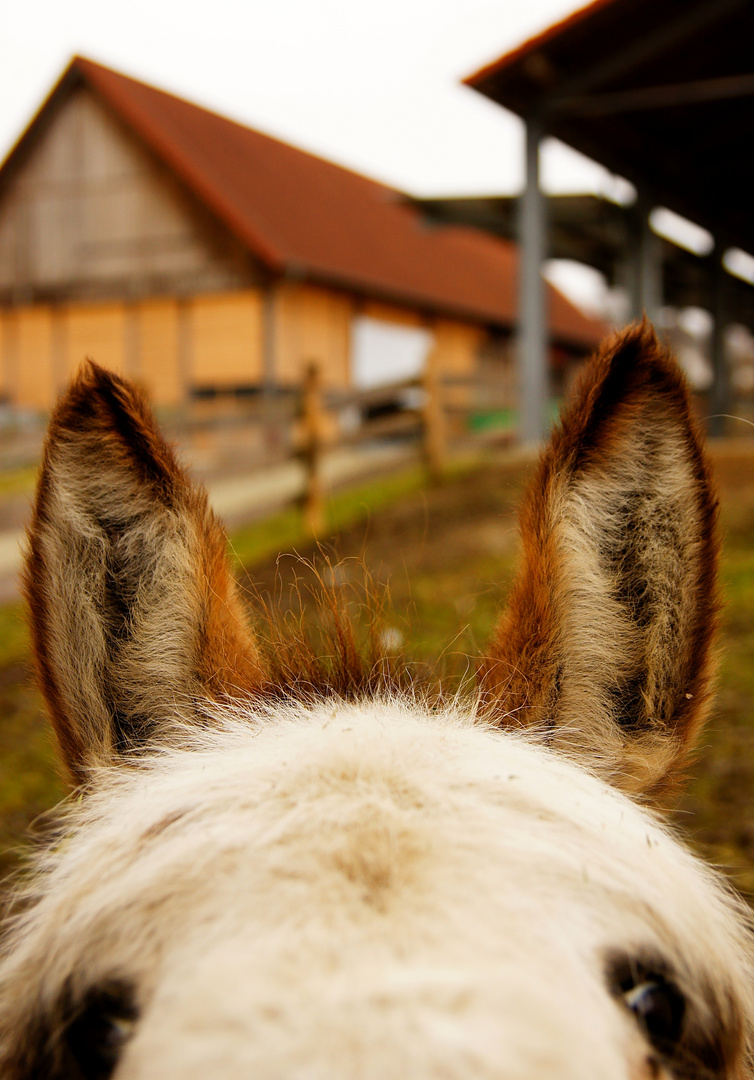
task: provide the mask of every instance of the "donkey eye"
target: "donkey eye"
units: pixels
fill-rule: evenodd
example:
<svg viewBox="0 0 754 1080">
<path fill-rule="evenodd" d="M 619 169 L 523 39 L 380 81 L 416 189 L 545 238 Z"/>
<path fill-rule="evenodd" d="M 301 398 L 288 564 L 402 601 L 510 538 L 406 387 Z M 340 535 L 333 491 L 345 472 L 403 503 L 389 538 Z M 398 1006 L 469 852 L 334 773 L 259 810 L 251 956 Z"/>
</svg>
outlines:
<svg viewBox="0 0 754 1080">
<path fill-rule="evenodd" d="M 671 1055 L 677 1047 L 681 1039 L 685 1012 L 685 1000 L 675 984 L 661 976 L 651 974 L 642 977 L 635 985 L 623 990 L 624 1001 L 637 1020 L 653 1047 L 665 1056 Z"/>
<path fill-rule="evenodd" d="M 79 1070 L 83 1080 L 110 1080 L 125 1045 L 133 1034 L 137 1018 L 137 1014 L 130 992 L 119 986 L 95 990 L 88 995 L 82 1008 L 67 1026 L 66 1037 L 68 1049 Z"/>
<path fill-rule="evenodd" d="M 608 957 L 607 978 L 613 994 L 624 1003 L 633 1015 L 648 1041 L 656 1051 L 666 1057 L 672 1056 L 678 1048 L 684 1033 L 684 1024 L 686 1013 L 686 1001 L 680 990 L 667 972 L 667 967 L 662 961 L 652 962 L 642 961 L 624 954 Z"/>
</svg>

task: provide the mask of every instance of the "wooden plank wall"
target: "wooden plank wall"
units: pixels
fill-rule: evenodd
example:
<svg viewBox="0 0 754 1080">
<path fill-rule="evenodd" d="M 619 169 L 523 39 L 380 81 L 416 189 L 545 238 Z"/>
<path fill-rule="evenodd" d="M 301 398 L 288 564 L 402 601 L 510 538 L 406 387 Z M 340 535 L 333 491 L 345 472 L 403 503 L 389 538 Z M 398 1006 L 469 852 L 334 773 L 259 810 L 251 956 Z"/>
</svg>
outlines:
<svg viewBox="0 0 754 1080">
<path fill-rule="evenodd" d="M 486 336 L 485 331 L 480 327 L 449 320 L 438 320 L 434 323 L 435 345 L 429 360 L 433 368 L 433 373 L 436 378 L 470 378 L 478 368 L 479 353 Z M 469 385 L 460 385 L 455 387 L 449 385 L 444 391 L 445 404 L 466 408 L 469 404 Z"/>
<path fill-rule="evenodd" d="M 220 390 L 254 384 L 261 385 L 263 378 L 264 299 L 261 292 L 245 291 L 241 293 L 193 298 L 188 304 L 190 352 L 190 382 L 195 389 L 214 388 Z"/>
<path fill-rule="evenodd" d="M 64 384 L 74 375 L 85 358 L 94 359 L 103 366 L 124 374 L 137 374 L 126 360 L 128 349 L 126 334 L 128 315 L 123 303 L 107 303 L 109 304 L 79 305 L 62 308 L 54 316 L 61 321 L 62 364 L 57 364 L 57 382 Z"/>
<path fill-rule="evenodd" d="M 276 380 L 283 385 L 298 385 L 302 381 L 307 364 L 314 361 L 321 365 L 325 387 L 345 388 L 350 385 L 351 322 L 354 310 L 354 301 L 345 294 L 300 283 L 285 283 L 274 291 L 272 318 L 272 356 Z"/>
<path fill-rule="evenodd" d="M 206 209 L 180 185 L 170 171 L 152 158 L 134 136 L 108 112 L 90 90 L 81 86 L 61 105 L 53 123 L 45 127 L 1 195 L 0 204 L 0 297 L 14 301 L 41 291 L 60 299 L 123 297 L 125 282 L 130 293 L 195 294 L 201 291 L 222 291 L 260 282 L 251 261 L 236 240 L 213 220 Z"/>
<path fill-rule="evenodd" d="M 449 376 L 468 376 L 475 370 L 479 350 L 486 335 L 484 330 L 480 327 L 450 320 L 437 320 L 433 325 L 435 344 L 433 359 L 438 374 Z"/>
<path fill-rule="evenodd" d="M 30 307 L 2 317 L 2 358 L 0 362 L 1 381 L 3 396 L 14 402 L 35 409 L 47 409 L 55 398 L 50 391 L 54 378 L 54 368 L 57 339 L 56 330 L 51 310 L 45 307 Z"/>
<path fill-rule="evenodd" d="M 222 390 L 261 384 L 263 347 L 263 293 L 254 289 L 222 295 L 180 300 L 168 298 L 126 303 L 48 305 L 42 304 L 0 309 L 0 395 L 23 408 L 49 409 L 61 389 L 86 357 L 140 382 L 158 406 L 174 406 L 186 400 L 190 390 L 212 387 Z"/>
<path fill-rule="evenodd" d="M 185 306 L 174 298 L 145 301 L 139 304 L 138 345 L 140 356 L 140 379 L 154 402 L 167 407 L 178 405 L 185 400 L 187 375 L 182 346 L 182 324 L 186 322 Z"/>
<path fill-rule="evenodd" d="M 184 299 L 160 298 L 129 303 L 34 305 L 0 309 L 0 396 L 22 407 L 47 410 L 86 356 L 143 384 L 157 406 L 175 406 L 186 400 L 191 390 L 226 390 L 263 385 L 267 295 L 261 290 L 249 289 Z M 273 353 L 275 380 L 282 385 L 300 385 L 307 364 L 314 361 L 321 367 L 325 387 L 342 390 L 350 387 L 351 325 L 356 305 L 346 295 L 306 286 L 284 286 L 273 293 Z M 481 328 L 451 320 L 437 320 L 430 327 L 436 340 L 430 358 L 436 376 L 469 376 L 476 368 L 485 333 Z M 418 314 L 401 312 L 404 325 L 422 325 Z M 370 306 L 376 317 L 394 314 L 390 308 Z"/>
</svg>

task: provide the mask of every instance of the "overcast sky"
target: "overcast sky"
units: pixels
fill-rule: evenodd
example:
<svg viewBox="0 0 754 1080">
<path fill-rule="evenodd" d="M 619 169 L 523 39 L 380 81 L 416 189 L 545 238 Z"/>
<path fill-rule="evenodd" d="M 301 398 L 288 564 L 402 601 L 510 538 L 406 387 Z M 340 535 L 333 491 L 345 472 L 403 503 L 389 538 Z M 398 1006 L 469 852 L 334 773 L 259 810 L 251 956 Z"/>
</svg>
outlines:
<svg viewBox="0 0 754 1080">
<path fill-rule="evenodd" d="M 522 134 L 519 120 L 460 84 L 460 79 L 576 9 L 573 0 L 255 0 L 205 0 L 200 5 L 176 0 L 137 0 L 115 4 L 97 0 L 0 0 L 0 157 L 4 157 L 72 55 L 77 52 L 145 80 L 373 176 L 418 194 L 513 192 L 522 182 Z M 602 189 L 610 182 L 606 175 L 573 153 L 557 146 L 548 148 L 543 163 L 545 185 L 554 190 Z"/>
</svg>

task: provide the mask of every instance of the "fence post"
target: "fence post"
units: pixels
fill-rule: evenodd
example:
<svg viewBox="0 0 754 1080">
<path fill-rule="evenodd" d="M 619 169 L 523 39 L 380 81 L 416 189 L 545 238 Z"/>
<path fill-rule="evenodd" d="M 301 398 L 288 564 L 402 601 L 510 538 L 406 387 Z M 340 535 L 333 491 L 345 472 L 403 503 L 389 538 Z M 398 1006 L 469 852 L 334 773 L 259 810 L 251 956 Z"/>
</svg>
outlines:
<svg viewBox="0 0 754 1080">
<path fill-rule="evenodd" d="M 307 531 L 315 537 L 323 533 L 325 529 L 325 512 L 324 495 L 321 470 L 324 435 L 324 416 L 322 398 L 322 384 L 320 366 L 315 362 L 309 362 L 306 367 L 304 383 L 303 406 L 303 441 L 302 456 L 305 468 L 305 485 L 303 503 L 304 520 Z"/>
<path fill-rule="evenodd" d="M 431 353 L 426 360 L 422 381 L 425 397 L 422 413 L 423 429 L 423 456 L 430 479 L 434 482 L 440 481 L 444 473 L 446 453 L 446 441 L 445 420 L 440 387 L 435 369 L 434 357 Z"/>
</svg>

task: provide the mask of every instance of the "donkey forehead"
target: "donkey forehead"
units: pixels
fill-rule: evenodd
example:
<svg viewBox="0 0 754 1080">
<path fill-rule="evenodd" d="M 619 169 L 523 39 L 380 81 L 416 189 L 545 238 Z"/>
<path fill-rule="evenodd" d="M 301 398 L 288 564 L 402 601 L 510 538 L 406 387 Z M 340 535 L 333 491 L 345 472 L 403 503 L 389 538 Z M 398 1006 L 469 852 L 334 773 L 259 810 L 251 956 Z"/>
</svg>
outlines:
<svg viewBox="0 0 754 1080">
<path fill-rule="evenodd" d="M 671 975 L 690 1003 L 695 1026 L 708 1033 L 735 1029 L 735 1015 L 749 1015 L 749 947 L 724 891 L 649 815 L 597 779 L 528 739 L 484 728 L 453 713 L 429 716 L 395 701 L 366 706 L 323 705 L 310 711 L 293 707 L 276 718 L 218 714 L 211 728 L 187 735 L 188 744 L 106 778 L 73 812 L 76 830 L 49 855 L 48 879 L 1 976 L 0 995 L 23 1029 L 31 1014 L 54 1016 L 64 1000 L 86 1000 L 89 989 L 121 983 L 133 991 L 142 1019 L 123 1060 L 123 1076 L 342 1076 L 491 1077 L 522 1078 L 641 1077 L 646 1047 L 627 1011 L 615 1003 L 608 969 L 615 954 Z"/>
<path fill-rule="evenodd" d="M 113 947 L 128 954 L 161 937 L 174 940 L 179 950 L 198 927 L 206 940 L 216 931 L 226 941 L 265 939 L 279 962 L 282 942 L 313 934 L 317 945 L 340 940 L 345 926 L 368 937 L 387 932 L 392 949 L 441 944 L 446 953 L 458 942 L 458 959 L 486 951 L 509 957 L 535 937 L 560 936 L 567 920 L 572 947 L 653 946 L 688 957 L 712 948 L 735 951 L 727 898 L 711 876 L 645 812 L 589 774 L 527 739 L 486 729 L 454 714 L 426 717 L 395 702 L 365 706 L 324 706 L 308 711 L 293 708 L 281 719 L 250 724 L 227 714 L 211 736 L 193 735 L 193 750 L 166 751 L 143 768 L 126 771 L 81 808 L 90 826 L 64 845 L 48 897 L 59 931 L 61 910 L 74 911 L 77 930 L 113 938 Z M 107 931 L 117 910 L 119 934 Z M 123 921 L 134 920 L 133 934 L 123 933 Z M 139 913 L 147 906 L 152 914 L 147 926 Z"/>
</svg>

